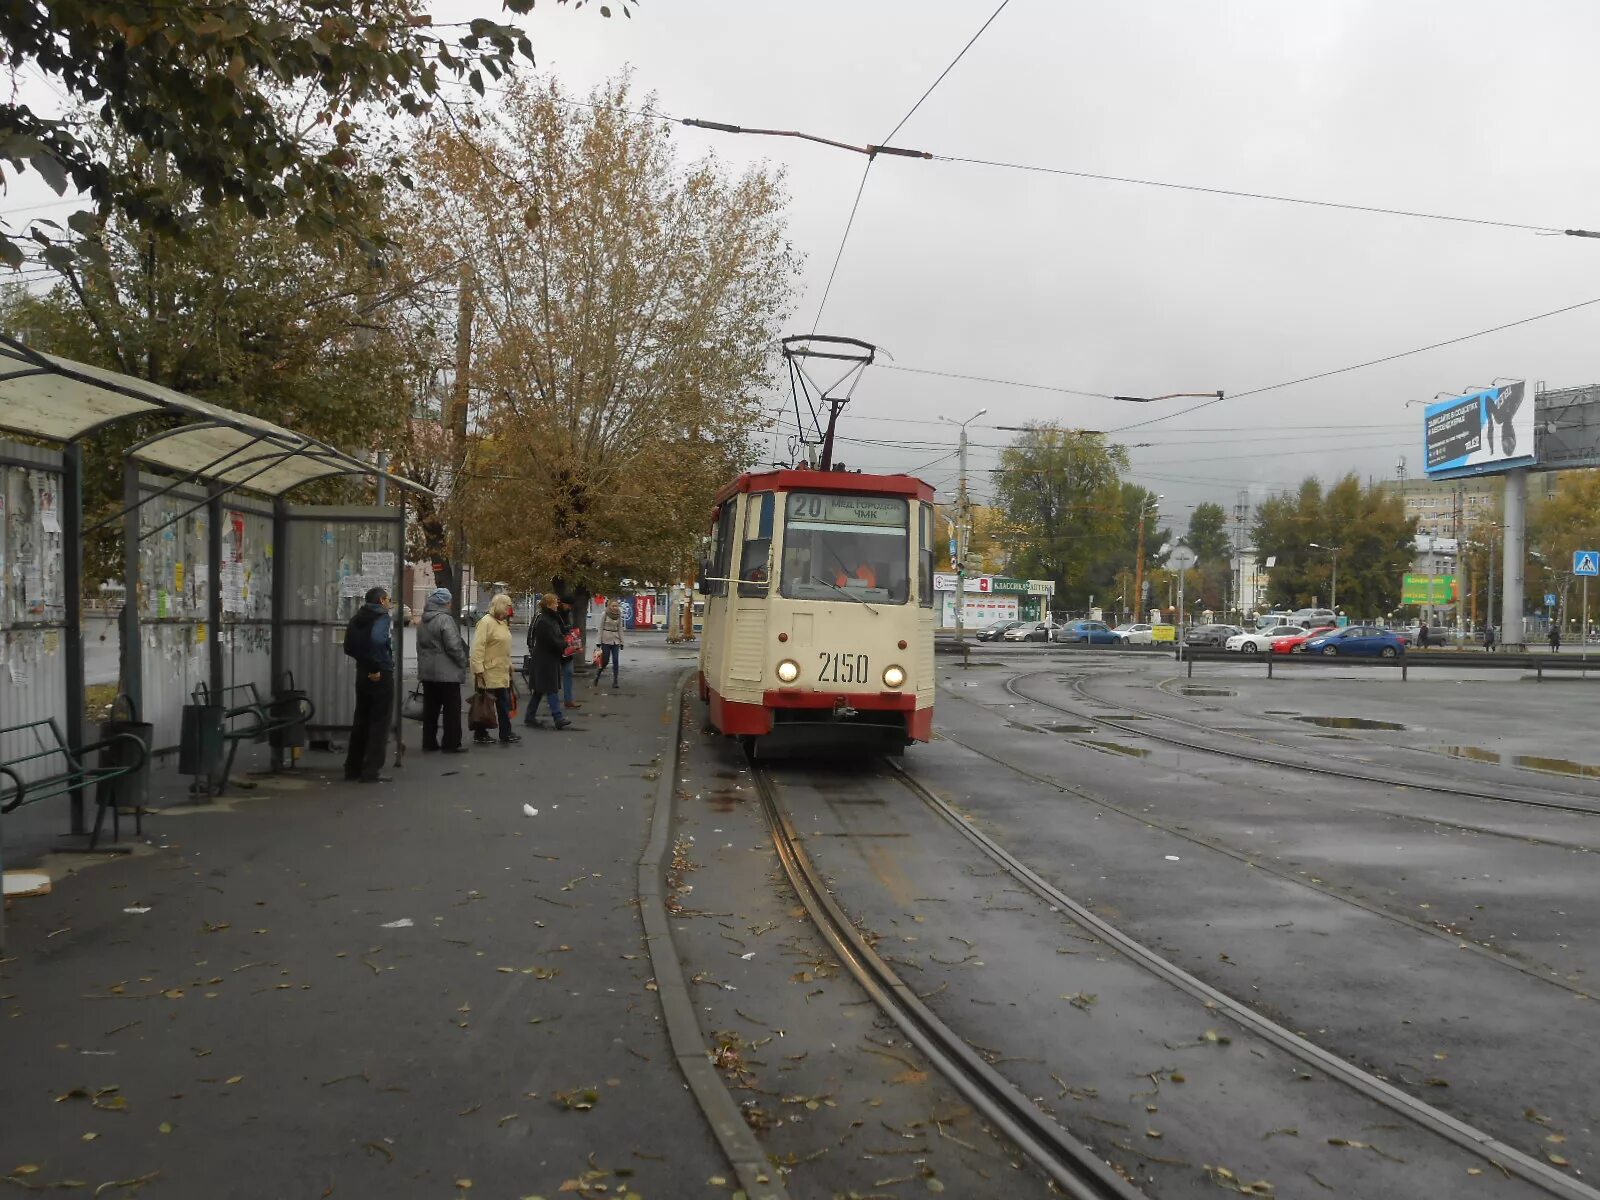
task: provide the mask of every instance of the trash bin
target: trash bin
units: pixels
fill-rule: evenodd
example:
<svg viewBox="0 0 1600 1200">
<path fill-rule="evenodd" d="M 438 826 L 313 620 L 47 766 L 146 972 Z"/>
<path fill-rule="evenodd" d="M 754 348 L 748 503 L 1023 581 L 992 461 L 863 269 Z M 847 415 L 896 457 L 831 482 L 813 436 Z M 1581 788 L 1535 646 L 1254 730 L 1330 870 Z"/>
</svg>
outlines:
<svg viewBox="0 0 1600 1200">
<path fill-rule="evenodd" d="M 178 773 L 192 776 L 205 781 L 208 786 L 216 783 L 220 776 L 224 754 L 224 707 L 217 704 L 199 702 L 183 705 L 181 712 Z"/>
<path fill-rule="evenodd" d="M 138 720 L 137 708 L 132 698 L 120 692 L 111 706 L 111 716 L 100 725 L 99 740 L 105 741 L 122 734 L 132 734 L 144 745 L 144 764 L 137 769 L 97 784 L 97 803 L 114 809 L 132 808 L 137 816 L 145 809 L 148 791 L 148 766 L 153 745 L 154 724 Z M 104 767 L 125 767 L 133 765 L 139 758 L 137 749 L 124 740 L 102 748 L 99 752 L 99 766 Z M 118 704 L 125 702 L 127 717 L 117 717 Z"/>
<path fill-rule="evenodd" d="M 279 687 L 268 706 L 268 716 L 273 727 L 269 739 L 273 750 L 302 749 L 308 745 L 307 721 L 313 710 L 307 690 L 296 688 L 293 672 L 285 669 Z"/>
</svg>

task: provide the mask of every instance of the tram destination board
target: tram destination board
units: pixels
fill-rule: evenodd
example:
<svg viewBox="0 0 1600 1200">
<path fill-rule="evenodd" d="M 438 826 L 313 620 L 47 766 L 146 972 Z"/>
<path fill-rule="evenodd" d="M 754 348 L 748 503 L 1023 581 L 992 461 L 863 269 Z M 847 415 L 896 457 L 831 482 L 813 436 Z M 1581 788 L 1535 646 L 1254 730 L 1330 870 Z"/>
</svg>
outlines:
<svg viewBox="0 0 1600 1200">
<path fill-rule="evenodd" d="M 788 515 L 791 522 L 903 527 L 906 521 L 906 502 L 898 497 L 881 497 L 803 492 L 790 493 L 788 505 Z"/>
</svg>

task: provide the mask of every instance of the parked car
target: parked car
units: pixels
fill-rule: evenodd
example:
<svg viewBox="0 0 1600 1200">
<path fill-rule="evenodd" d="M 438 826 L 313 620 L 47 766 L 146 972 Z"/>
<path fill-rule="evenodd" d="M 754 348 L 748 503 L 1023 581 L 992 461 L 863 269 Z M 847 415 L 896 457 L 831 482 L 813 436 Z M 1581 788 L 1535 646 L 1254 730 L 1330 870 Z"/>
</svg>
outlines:
<svg viewBox="0 0 1600 1200">
<path fill-rule="evenodd" d="M 1338 625 L 1338 614 L 1331 609 L 1323 608 L 1302 608 L 1291 613 L 1286 623 L 1298 624 L 1308 628 Z"/>
<path fill-rule="evenodd" d="M 1021 642 L 1028 641 L 1049 641 L 1052 633 L 1057 627 L 1053 621 L 1046 620 L 1038 622 L 1021 622 L 1001 635 L 1005 641 Z"/>
<path fill-rule="evenodd" d="M 1304 652 L 1305 643 L 1311 639 L 1334 631 L 1338 627 L 1331 625 L 1325 625 L 1313 629 L 1303 630 L 1300 635 L 1277 638 L 1272 644 L 1271 652 L 1275 654 L 1298 654 Z"/>
<path fill-rule="evenodd" d="M 1052 639 L 1059 643 L 1102 644 L 1117 645 L 1121 640 L 1111 628 L 1102 622 L 1090 620 L 1076 620 L 1060 625 L 1053 630 Z"/>
<path fill-rule="evenodd" d="M 1305 631 L 1301 626 L 1284 624 L 1267 629 L 1243 633 L 1229 637 L 1225 643 L 1225 649 L 1246 654 L 1256 654 L 1270 651 L 1272 644 L 1277 638 L 1297 636 Z"/>
<path fill-rule="evenodd" d="M 1002 619 L 994 622 L 976 632 L 976 639 L 980 641 L 997 641 L 1008 631 L 1022 624 L 1022 620 L 1014 619 Z"/>
<path fill-rule="evenodd" d="M 1253 620 L 1253 625 L 1256 630 L 1265 630 L 1279 625 L 1296 623 L 1291 613 L 1284 611 L 1276 611 L 1259 615 Z"/>
<path fill-rule="evenodd" d="M 1146 623 L 1122 624 L 1112 630 L 1122 644 L 1153 644 L 1154 639 L 1153 626 Z"/>
<path fill-rule="evenodd" d="M 1205 624 L 1192 626 L 1185 631 L 1184 642 L 1186 646 L 1223 648 L 1228 638 L 1246 633 L 1241 627 L 1225 624 Z"/>
<path fill-rule="evenodd" d="M 1305 653 L 1331 656 L 1344 655 L 1395 658 L 1405 653 L 1406 643 L 1391 630 L 1368 626 L 1351 625 L 1310 639 L 1305 643 Z"/>
</svg>

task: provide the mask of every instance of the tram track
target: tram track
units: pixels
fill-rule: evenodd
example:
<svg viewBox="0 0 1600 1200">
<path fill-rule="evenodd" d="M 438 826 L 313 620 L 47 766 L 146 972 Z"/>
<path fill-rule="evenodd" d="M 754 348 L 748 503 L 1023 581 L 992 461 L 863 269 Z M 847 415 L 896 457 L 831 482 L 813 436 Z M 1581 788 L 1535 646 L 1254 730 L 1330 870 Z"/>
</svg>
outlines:
<svg viewBox="0 0 1600 1200">
<path fill-rule="evenodd" d="M 934 1014 L 876 951 L 835 901 L 797 835 L 773 777 L 765 767 L 749 763 L 784 871 L 820 936 L 875 1003 L 936 1068 L 990 1124 L 1004 1133 L 1068 1196 L 1078 1200 L 1137 1200 L 1142 1194 L 1120 1177 L 1106 1162 L 1053 1121 L 979 1055 L 977 1051 Z"/>
<path fill-rule="evenodd" d="M 883 960 L 834 899 L 805 850 L 769 771 L 751 764 L 784 869 L 814 923 L 842 961 L 884 1011 L 985 1116 L 1014 1139 L 1070 1196 L 1139 1196 L 1096 1155 L 1040 1111 L 924 1005 Z M 1047 881 L 895 761 L 883 760 L 883 774 L 916 798 L 1012 880 L 1154 978 L 1190 996 L 1304 1065 L 1546 1194 L 1568 1200 L 1600 1200 L 1600 1192 L 1325 1050 L 1190 974 L 1125 933 Z M 1109 1183 L 1115 1190 L 1091 1190 Z"/>
<path fill-rule="evenodd" d="M 1403 787 L 1461 798 L 1573 813 L 1586 816 L 1600 816 L 1600 803 L 1580 804 L 1459 787 L 1425 777 L 1389 778 L 1377 773 L 1344 768 L 1323 763 L 1300 761 L 1207 744 L 1097 713 L 1090 713 L 1030 694 L 1017 687 L 1018 682 L 1057 672 L 1040 670 L 1011 676 L 1003 686 L 1007 693 L 1024 702 L 1041 706 L 1077 720 L 1102 725 L 1128 735 L 1195 752 L 1252 764 L 1387 787 Z M 1091 697 L 1075 687 L 1077 693 L 1093 703 L 1108 704 L 1105 700 Z M 1154 719 L 1160 714 L 1141 714 Z"/>
<path fill-rule="evenodd" d="M 1183 726 L 1203 733 L 1220 735 L 1232 739 L 1294 751 L 1296 747 L 1273 738 L 1217 726 L 1132 705 L 1123 705 L 1089 690 L 1081 678 L 1074 681 L 1073 690 L 1088 701 L 1150 719 Z M 1600 794 L 1549 785 L 1540 780 L 1539 790 L 1552 796 L 1600 803 Z M 1384 742 L 1374 744 L 1389 752 L 1423 756 L 1436 762 L 1445 756 L 1433 749 Z M 1290 721 L 1286 721 L 1273 714 L 1248 714 L 1253 718 L 1266 720 L 1288 732 L 1298 732 Z M 1161 681 L 1156 687 L 1167 695 L 1174 694 L 1164 685 L 1176 682 L 1181 686 L 1185 681 L 1181 676 Z M 1347 755 L 1329 751 L 1327 757 L 1341 762 L 1354 761 Z M 1549 773 L 1533 768 L 1518 767 L 1531 775 L 1549 777 Z M 1182 698 L 1194 702 L 1190 696 Z"/>
</svg>

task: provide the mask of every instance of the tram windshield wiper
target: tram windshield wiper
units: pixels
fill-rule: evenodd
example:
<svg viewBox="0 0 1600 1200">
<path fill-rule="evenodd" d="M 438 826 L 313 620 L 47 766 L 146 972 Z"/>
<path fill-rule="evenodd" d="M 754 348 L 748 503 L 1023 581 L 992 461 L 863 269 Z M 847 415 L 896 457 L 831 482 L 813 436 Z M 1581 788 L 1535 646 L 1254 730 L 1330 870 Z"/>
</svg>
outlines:
<svg viewBox="0 0 1600 1200">
<path fill-rule="evenodd" d="M 869 609 L 867 610 L 877 616 L 877 610 L 863 598 L 852 594 L 844 588 L 840 587 L 832 582 L 813 575 L 810 580 L 815 583 L 819 583 L 829 588 L 850 600 L 861 604 Z"/>
</svg>

